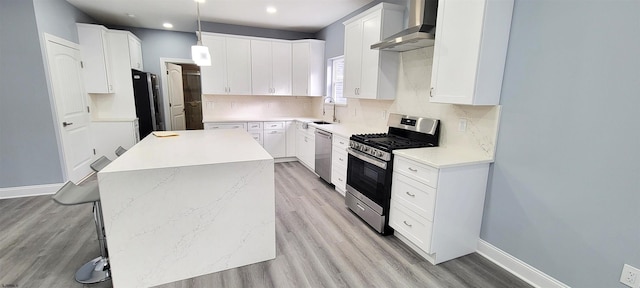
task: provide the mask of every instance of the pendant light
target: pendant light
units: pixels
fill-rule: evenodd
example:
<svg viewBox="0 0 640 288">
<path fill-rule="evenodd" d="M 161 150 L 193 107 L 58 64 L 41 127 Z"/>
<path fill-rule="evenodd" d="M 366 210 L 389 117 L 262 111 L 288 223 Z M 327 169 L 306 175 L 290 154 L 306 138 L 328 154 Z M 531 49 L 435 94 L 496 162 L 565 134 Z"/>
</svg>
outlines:
<svg viewBox="0 0 640 288">
<path fill-rule="evenodd" d="M 201 34 L 200 11 L 199 6 L 200 2 L 205 2 L 201 0 L 195 0 L 197 5 L 197 14 L 198 32 L 198 36 L 197 45 L 193 45 L 191 48 L 192 56 L 192 60 L 199 66 L 211 66 L 211 56 L 208 47 L 202 45 Z"/>
</svg>

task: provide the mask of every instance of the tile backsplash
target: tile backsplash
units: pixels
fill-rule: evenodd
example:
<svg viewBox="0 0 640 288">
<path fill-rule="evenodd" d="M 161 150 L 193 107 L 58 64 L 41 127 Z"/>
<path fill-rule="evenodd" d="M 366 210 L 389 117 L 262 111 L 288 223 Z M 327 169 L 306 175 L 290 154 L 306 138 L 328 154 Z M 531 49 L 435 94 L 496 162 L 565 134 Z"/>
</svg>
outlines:
<svg viewBox="0 0 640 288">
<path fill-rule="evenodd" d="M 283 117 L 292 116 L 309 117 L 313 115 L 313 97 L 293 96 L 259 96 L 237 95 L 203 95 L 202 103 L 203 107 L 203 119 L 220 118 L 248 118 L 271 117 Z"/>
<path fill-rule="evenodd" d="M 449 147 L 458 147 L 466 149 L 474 149 L 490 157 L 494 156 L 498 125 L 501 106 L 475 106 L 429 103 L 429 96 L 431 73 L 433 58 L 433 47 L 428 47 L 401 53 L 401 60 L 396 99 L 392 100 L 378 100 L 348 99 L 347 106 L 336 106 L 336 118 L 342 123 L 364 124 L 385 129 L 387 125 L 387 113 L 396 113 L 441 119 L 441 133 L 440 146 Z M 332 113 L 321 114 L 323 104 L 321 99 L 314 99 L 314 116 L 330 121 L 333 115 Z M 466 131 L 460 131 L 459 126 L 461 119 L 466 122 Z M 325 111 L 334 109 L 331 105 L 325 105 Z"/>
</svg>

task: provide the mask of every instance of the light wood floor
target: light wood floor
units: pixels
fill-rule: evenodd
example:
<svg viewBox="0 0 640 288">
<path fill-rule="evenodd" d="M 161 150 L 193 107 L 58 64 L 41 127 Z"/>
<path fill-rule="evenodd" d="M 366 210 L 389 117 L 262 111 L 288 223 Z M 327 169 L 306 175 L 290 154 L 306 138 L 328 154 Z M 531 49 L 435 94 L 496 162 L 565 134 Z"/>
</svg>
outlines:
<svg viewBox="0 0 640 288">
<path fill-rule="evenodd" d="M 275 164 L 276 186 L 276 230 L 277 256 L 275 260 L 260 263 L 159 286 L 165 288 L 208 287 L 454 287 L 498 287 L 513 288 L 530 286 L 479 255 L 473 254 L 433 266 L 392 236 L 381 237 L 345 208 L 343 197 L 297 162 Z M 13 284 L 18 288 L 43 287 L 112 287 L 110 282 L 84 286 L 73 281 L 74 271 L 87 261 L 99 255 L 90 204 L 73 206 L 60 206 L 53 202 L 48 195 L 25 198 L 0 200 L 0 287 Z"/>
</svg>

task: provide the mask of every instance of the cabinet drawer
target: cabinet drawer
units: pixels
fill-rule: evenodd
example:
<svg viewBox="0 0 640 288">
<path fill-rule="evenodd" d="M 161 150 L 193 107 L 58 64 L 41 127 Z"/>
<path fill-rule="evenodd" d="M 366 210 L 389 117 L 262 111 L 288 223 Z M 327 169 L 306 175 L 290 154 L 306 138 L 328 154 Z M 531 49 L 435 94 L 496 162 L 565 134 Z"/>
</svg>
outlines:
<svg viewBox="0 0 640 288">
<path fill-rule="evenodd" d="M 261 145 L 263 145 L 263 135 L 262 131 L 258 132 L 253 132 L 249 131 L 249 134 Z"/>
<path fill-rule="evenodd" d="M 431 221 L 433 221 L 435 203 L 436 189 L 425 184 L 412 179 L 399 173 L 393 173 L 392 188 L 392 200 L 399 202 L 417 214 Z"/>
<path fill-rule="evenodd" d="M 431 253 L 431 243 L 433 223 L 421 217 L 397 202 L 392 200 L 390 206 L 389 225 L 421 249 L 428 253 Z"/>
<path fill-rule="evenodd" d="M 346 150 L 349 146 L 349 141 L 348 139 L 338 135 L 337 136 L 334 132 L 333 136 L 333 140 L 332 144 L 334 148 L 334 149 L 338 149 L 342 151 L 346 151 Z"/>
<path fill-rule="evenodd" d="M 249 131 L 254 130 L 262 130 L 263 128 L 263 122 L 248 122 L 248 126 L 247 130 Z"/>
<path fill-rule="evenodd" d="M 269 130 L 284 129 L 285 127 L 285 123 L 283 122 L 264 122 L 264 128 L 265 130 Z"/>
<path fill-rule="evenodd" d="M 335 147 L 333 147 L 332 152 L 332 165 L 336 165 L 344 167 L 346 171 L 348 157 L 347 159 L 347 154 L 344 150 L 340 150 Z"/>
<path fill-rule="evenodd" d="M 342 191 L 346 191 L 346 177 L 347 173 L 346 168 L 338 167 L 334 166 L 332 170 L 331 179 L 332 184 L 333 184 Z"/>
<path fill-rule="evenodd" d="M 227 122 L 223 123 L 205 123 L 204 125 L 204 129 L 206 130 L 221 129 L 242 129 L 246 131 L 246 123 L 232 123 Z"/>
<path fill-rule="evenodd" d="M 395 157 L 394 168 L 394 172 L 399 172 L 410 177 L 422 182 L 430 186 L 435 188 L 437 187 L 438 173 L 438 169 L 419 163 L 418 162 L 401 157 Z"/>
</svg>

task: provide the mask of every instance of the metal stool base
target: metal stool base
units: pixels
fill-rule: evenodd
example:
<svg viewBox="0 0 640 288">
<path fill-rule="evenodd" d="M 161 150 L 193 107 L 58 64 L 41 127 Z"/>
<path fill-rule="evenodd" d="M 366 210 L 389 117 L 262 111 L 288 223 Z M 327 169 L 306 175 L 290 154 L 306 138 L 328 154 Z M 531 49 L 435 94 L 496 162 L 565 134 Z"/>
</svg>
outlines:
<svg viewBox="0 0 640 288">
<path fill-rule="evenodd" d="M 90 284 L 102 282 L 110 279 L 110 270 L 108 266 L 108 260 L 101 256 L 100 256 L 83 265 L 75 274 L 75 280 L 80 283 L 85 284 Z"/>
</svg>

